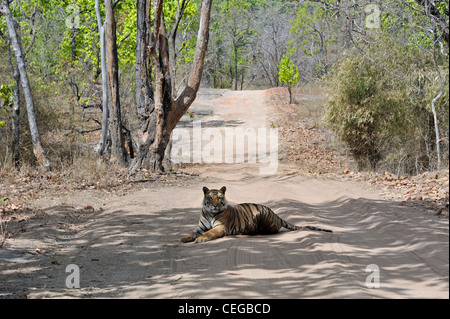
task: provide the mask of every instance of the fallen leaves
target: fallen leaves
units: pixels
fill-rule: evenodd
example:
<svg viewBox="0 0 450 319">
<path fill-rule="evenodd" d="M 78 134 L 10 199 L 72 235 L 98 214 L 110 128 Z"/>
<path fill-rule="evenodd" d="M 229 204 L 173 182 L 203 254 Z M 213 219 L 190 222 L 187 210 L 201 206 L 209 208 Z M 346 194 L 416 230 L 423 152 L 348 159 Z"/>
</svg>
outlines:
<svg viewBox="0 0 450 319">
<path fill-rule="evenodd" d="M 0 220 L 4 222 L 15 221 L 21 222 L 29 220 L 32 216 L 36 213 L 35 210 L 23 204 L 19 204 L 14 202 L 10 202 L 9 198 L 3 198 L 3 205 L 0 205 Z"/>
<path fill-rule="evenodd" d="M 439 171 L 425 172 L 416 176 L 399 176 L 393 173 L 385 172 L 383 174 L 370 172 L 351 172 L 348 168 L 340 174 L 341 178 L 364 181 L 371 185 L 378 187 L 382 190 L 382 195 L 392 199 L 407 202 L 432 208 L 440 208 L 448 203 L 449 199 L 449 169 Z"/>
<path fill-rule="evenodd" d="M 90 206 L 91 205 L 87 205 L 83 207 L 75 207 L 75 212 L 80 213 L 94 213 L 95 211 L 94 207 Z"/>
<path fill-rule="evenodd" d="M 303 92 L 304 101 L 296 105 L 294 104 L 287 105 L 283 101 L 282 97 L 286 95 L 286 90 L 280 89 L 271 89 L 266 91 L 267 102 L 270 106 L 272 111 L 272 117 L 270 120 L 273 126 L 278 128 L 279 143 L 278 147 L 279 159 L 281 162 L 294 163 L 302 174 L 328 174 L 335 173 L 342 170 L 348 161 L 338 150 L 330 146 L 326 131 L 319 125 L 320 117 L 318 114 L 312 115 L 306 115 L 304 110 L 309 110 L 318 106 L 311 107 L 312 104 L 316 105 L 321 103 L 317 92 Z"/>
</svg>

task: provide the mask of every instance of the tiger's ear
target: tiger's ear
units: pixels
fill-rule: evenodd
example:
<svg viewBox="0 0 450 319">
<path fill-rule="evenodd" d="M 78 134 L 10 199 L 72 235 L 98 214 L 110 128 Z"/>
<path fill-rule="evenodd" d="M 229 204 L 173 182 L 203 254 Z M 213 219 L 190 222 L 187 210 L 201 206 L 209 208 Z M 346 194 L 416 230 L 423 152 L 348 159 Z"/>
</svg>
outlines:
<svg viewBox="0 0 450 319">
<path fill-rule="evenodd" d="M 226 190 L 226 187 L 224 186 L 220 189 L 223 194 L 225 194 Z"/>
<path fill-rule="evenodd" d="M 205 195 L 209 192 L 209 189 L 206 187 L 203 187 L 204 196 Z"/>
</svg>

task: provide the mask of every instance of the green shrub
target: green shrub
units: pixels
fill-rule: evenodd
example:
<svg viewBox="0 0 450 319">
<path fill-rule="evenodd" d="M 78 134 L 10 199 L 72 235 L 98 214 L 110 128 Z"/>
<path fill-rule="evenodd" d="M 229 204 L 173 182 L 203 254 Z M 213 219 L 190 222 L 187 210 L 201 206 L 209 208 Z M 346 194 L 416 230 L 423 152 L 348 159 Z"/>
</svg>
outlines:
<svg viewBox="0 0 450 319">
<path fill-rule="evenodd" d="M 439 84 L 432 58 L 419 49 L 415 50 L 385 39 L 367 49 L 367 53 L 352 52 L 338 65 L 329 80 L 329 95 L 324 119 L 327 124 L 347 147 L 357 163 L 360 170 L 369 168 L 373 170 L 380 169 L 410 174 L 433 168 L 435 143 L 434 123 L 430 105 L 432 99 L 439 91 Z M 443 154 L 448 162 L 448 63 L 442 67 L 446 88 L 444 94 L 437 104 L 441 135 L 444 145 Z"/>
</svg>

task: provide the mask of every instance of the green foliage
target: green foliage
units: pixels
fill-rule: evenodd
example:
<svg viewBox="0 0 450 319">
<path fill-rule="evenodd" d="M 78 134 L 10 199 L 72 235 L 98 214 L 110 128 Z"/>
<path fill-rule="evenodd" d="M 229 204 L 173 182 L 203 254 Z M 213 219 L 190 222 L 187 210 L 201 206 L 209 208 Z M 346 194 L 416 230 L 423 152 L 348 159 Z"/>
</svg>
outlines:
<svg viewBox="0 0 450 319">
<path fill-rule="evenodd" d="M 291 60 L 288 55 L 284 55 L 279 64 L 278 65 L 279 82 L 286 84 L 291 87 L 298 81 L 299 77 L 299 71 L 297 67 L 295 66 Z"/>
<path fill-rule="evenodd" d="M 368 57 L 355 52 L 348 55 L 337 67 L 329 82 L 329 98 L 325 115 L 325 121 L 329 126 L 346 145 L 355 159 L 360 169 L 370 168 L 374 170 L 380 167 L 386 170 L 396 170 L 402 173 L 418 173 L 418 169 L 429 169 L 431 157 L 430 149 L 435 145 L 430 100 L 438 94 L 439 86 L 431 57 L 423 54 L 419 49 L 414 50 L 397 43 L 386 36 L 381 36 L 377 43 L 367 48 Z M 442 133 L 448 129 L 448 100 L 440 99 L 438 107 Z M 444 96 L 448 97 L 448 85 Z M 368 56 L 375 57 L 370 60 Z"/>
<path fill-rule="evenodd" d="M 323 19 L 325 12 L 323 8 L 317 4 L 312 3 L 310 4 L 304 4 L 300 6 L 291 21 L 291 26 L 290 33 L 294 36 L 292 40 L 288 43 L 290 49 L 289 53 L 292 54 L 297 51 L 301 49 L 304 45 L 309 43 L 312 41 L 317 43 L 318 40 L 315 34 L 321 28 L 320 24 Z M 317 53 L 317 51 L 305 50 L 304 54 L 308 55 L 312 55 L 313 53 Z M 315 50 L 318 50 L 317 46 Z"/>
<path fill-rule="evenodd" d="M 66 28 L 64 38 L 61 44 L 62 59 L 64 64 L 69 61 L 76 67 L 80 67 L 84 62 L 96 67 L 91 69 L 96 72 L 100 64 L 99 60 L 100 58 L 99 53 L 100 47 L 95 8 L 95 0 L 72 0 L 65 4 L 64 3 L 62 8 L 67 8 L 68 3 L 78 6 L 80 14 L 80 22 L 79 27 L 74 30 L 70 28 Z M 136 32 L 136 1 L 132 0 L 121 0 L 115 7 L 115 13 L 117 33 L 119 68 L 124 69 L 135 66 Z M 175 21 L 177 5 L 177 0 L 164 1 L 163 13 L 164 11 L 167 33 L 171 30 Z M 184 19 L 179 28 L 185 28 L 189 26 L 185 21 L 192 18 L 197 15 L 197 7 L 194 2 L 190 1 L 184 13 Z M 104 20 L 104 10 L 103 1 L 100 1 L 100 6 L 101 14 Z M 74 52 L 79 59 L 75 61 L 71 61 Z M 75 52 L 72 51 L 73 43 L 73 36 L 75 36 Z M 69 9 L 68 13 L 73 13 Z"/>
<path fill-rule="evenodd" d="M 420 47 L 429 49 L 432 48 L 432 41 L 427 34 L 427 17 L 421 13 L 420 7 L 415 0 L 408 0 L 403 3 L 401 2 L 392 4 L 391 10 L 381 12 L 381 28 L 384 33 L 389 33 L 393 36 L 397 36 L 398 38 L 407 40 L 407 45 L 412 49 L 416 49 Z M 410 15 L 399 16 L 396 12 L 405 12 L 406 10 Z"/>
<path fill-rule="evenodd" d="M 386 139 L 390 133 L 403 126 L 402 119 L 399 106 L 404 102 L 401 95 L 395 93 L 396 89 L 382 71 L 363 56 L 351 56 L 340 65 L 333 79 L 331 97 L 327 108 L 326 119 L 331 127 L 350 149 L 358 164 L 360 169 L 365 167 L 365 161 L 369 162 L 371 167 L 375 169 L 381 157 L 380 151 L 381 145 Z"/>
<path fill-rule="evenodd" d="M 251 45 L 257 35 L 257 31 L 253 29 L 252 24 L 253 14 L 257 7 L 265 2 L 260 0 L 219 0 L 213 2 L 214 9 L 217 13 L 211 22 L 211 31 L 215 48 L 213 55 L 215 56 L 216 64 L 220 66 L 219 70 L 221 77 L 219 87 L 230 87 L 234 81 L 234 88 L 237 89 L 240 78 L 242 87 L 242 81 L 247 69 L 252 62 L 251 53 Z"/>
<path fill-rule="evenodd" d="M 178 30 L 179 37 L 181 37 L 182 41 L 178 40 L 176 49 L 179 52 L 176 63 L 178 68 L 182 65 L 189 65 L 192 63 L 195 52 L 197 37 L 198 23 L 199 5 L 192 1 L 190 1 L 187 5 L 180 23 Z M 172 30 L 176 17 L 176 10 L 177 6 L 175 1 L 168 1 L 164 10 L 165 19 L 167 30 Z"/>
<path fill-rule="evenodd" d="M 322 3 L 308 1 L 299 5 L 290 22 L 291 26 L 290 31 L 290 39 L 287 43 L 288 54 L 297 64 L 310 65 L 302 70 L 302 78 L 306 80 L 312 77 L 321 77 L 328 73 L 328 66 L 333 58 L 332 55 L 336 49 L 336 43 L 339 36 L 336 20 L 333 16 L 333 12 L 329 10 L 328 6 Z M 323 1 L 327 3 L 332 1 Z M 330 7 L 333 7 L 333 2 Z"/>
<path fill-rule="evenodd" d="M 0 128 L 2 128 L 5 126 L 6 122 L 5 120 L 1 119 L 3 116 L 7 115 L 6 109 L 8 106 L 8 108 L 12 107 L 13 101 L 13 99 L 12 84 L 4 84 L 0 85 L 0 102 L 2 102 L 0 105 Z"/>
<path fill-rule="evenodd" d="M 209 42 L 204 75 L 215 87 L 229 88 L 248 79 L 255 80 L 252 85 L 265 85 L 270 76 L 270 85 L 278 85 L 277 80 L 289 87 L 301 80 L 320 78 L 331 73 L 328 105 L 325 118 L 328 124 L 351 152 L 361 167 L 390 169 L 394 168 L 409 173 L 432 167 L 435 146 L 434 123 L 430 103 L 437 95 L 440 89 L 438 75 L 432 59 L 433 52 L 437 52 L 437 63 L 441 72 L 444 85 L 443 95 L 436 103 L 443 153 L 448 157 L 449 106 L 448 79 L 448 47 L 442 40 L 441 29 L 424 13 L 424 9 L 416 0 L 394 1 L 382 0 L 375 2 L 380 8 L 380 29 L 364 28 L 366 2 L 343 1 L 338 11 L 336 0 L 288 2 L 279 0 L 214 0 Z M 100 47 L 94 0 L 21 0 L 22 12 L 17 5 L 18 1 L 11 2 L 22 47 L 31 49 L 25 53 L 28 73 L 36 101 L 39 124 L 44 133 L 54 130 L 59 124 L 54 121 L 53 105 L 57 109 L 65 130 L 82 127 L 85 114 L 84 103 L 94 105 L 99 101 Z M 136 32 L 136 0 L 120 0 L 115 7 L 121 90 L 121 101 L 128 106 L 123 114 L 124 119 L 132 112 L 134 83 Z M 199 20 L 200 0 L 190 0 L 178 29 L 176 44 L 177 55 L 176 66 L 185 70 L 176 72 L 177 82 L 187 75 L 194 55 Z M 11 140 L 10 110 L 12 103 L 12 85 L 2 84 L 0 88 L 0 153 L 3 157 Z M 0 78 L 3 83 L 12 82 L 6 40 L 8 32 L 4 17 L 0 15 Z M 174 26 L 178 0 L 165 0 L 163 9 L 168 36 Z M 21 154 L 32 153 L 30 138 L 26 125 L 26 112 L 21 112 Z M 448 1 L 435 1 L 436 7 L 444 17 L 448 11 Z M 283 18 L 271 26 L 271 16 L 278 16 L 283 12 Z M 35 8 L 37 12 L 33 24 L 28 20 Z M 103 0 L 100 0 L 101 16 L 105 18 Z M 73 17 L 77 25 L 71 27 Z M 33 27 L 37 35 L 33 39 Z M 301 67 L 301 75 L 296 65 Z"/>
<path fill-rule="evenodd" d="M 13 84 L 1 84 L 0 87 L 0 99 L 3 101 L 2 106 L 5 107 L 11 107 L 13 103 L 13 97 L 12 88 Z"/>
</svg>

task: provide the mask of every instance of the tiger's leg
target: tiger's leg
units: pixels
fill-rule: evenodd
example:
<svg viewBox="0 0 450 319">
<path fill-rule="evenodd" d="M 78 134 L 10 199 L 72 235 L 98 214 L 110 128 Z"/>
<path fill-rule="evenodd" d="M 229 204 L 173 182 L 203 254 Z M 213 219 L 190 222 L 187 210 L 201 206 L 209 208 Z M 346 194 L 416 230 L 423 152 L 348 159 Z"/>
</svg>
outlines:
<svg viewBox="0 0 450 319">
<path fill-rule="evenodd" d="M 192 233 L 189 234 L 181 239 L 181 241 L 185 243 L 187 242 L 191 242 L 193 241 L 200 236 L 206 232 L 207 232 L 208 229 L 204 229 L 200 226 L 197 226 Z"/>
<path fill-rule="evenodd" d="M 182 238 L 181 241 L 185 243 L 188 242 L 194 241 L 196 237 L 195 236 L 193 231 L 192 233 L 191 233 L 188 235 Z"/>
<path fill-rule="evenodd" d="M 197 226 L 194 230 L 193 232 L 186 236 L 181 239 L 182 242 L 189 242 L 193 241 L 200 236 L 206 232 L 211 229 L 211 224 L 203 217 L 205 216 L 201 216 L 199 222 Z"/>
<path fill-rule="evenodd" d="M 223 226 L 218 226 L 208 231 L 199 237 L 195 239 L 195 242 L 198 243 L 204 242 L 215 239 L 225 236 L 226 232 L 225 227 Z"/>
</svg>

